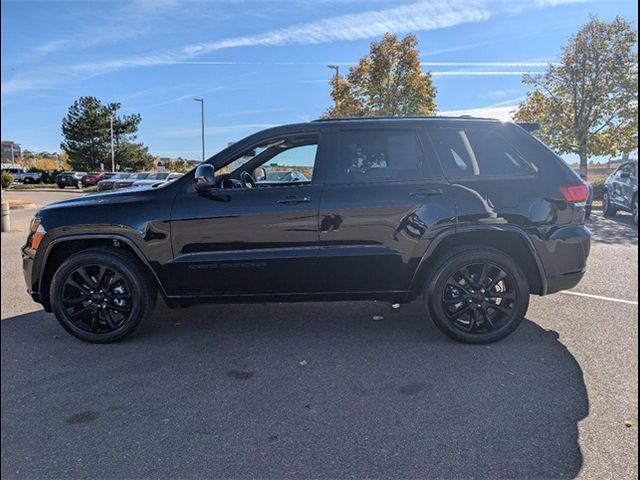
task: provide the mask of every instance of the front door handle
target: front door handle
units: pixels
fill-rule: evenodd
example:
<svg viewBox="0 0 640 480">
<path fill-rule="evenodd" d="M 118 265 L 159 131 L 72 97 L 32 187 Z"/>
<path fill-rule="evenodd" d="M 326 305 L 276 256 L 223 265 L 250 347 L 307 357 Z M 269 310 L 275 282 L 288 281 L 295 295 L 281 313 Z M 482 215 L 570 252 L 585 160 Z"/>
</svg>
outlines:
<svg viewBox="0 0 640 480">
<path fill-rule="evenodd" d="M 412 197 L 425 197 L 430 196 L 443 195 L 444 193 L 443 189 L 423 189 L 408 193 Z"/>
<path fill-rule="evenodd" d="M 307 196 L 303 197 L 292 196 L 288 196 L 283 199 L 278 200 L 277 203 L 280 204 L 292 204 L 307 203 L 311 202 L 311 198 Z"/>
</svg>

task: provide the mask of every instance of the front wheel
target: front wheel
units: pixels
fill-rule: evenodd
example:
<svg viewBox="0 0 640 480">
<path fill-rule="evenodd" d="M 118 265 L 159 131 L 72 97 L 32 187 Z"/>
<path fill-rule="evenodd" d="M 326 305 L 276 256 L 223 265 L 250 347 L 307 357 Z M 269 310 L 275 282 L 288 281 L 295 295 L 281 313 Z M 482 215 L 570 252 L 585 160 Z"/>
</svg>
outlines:
<svg viewBox="0 0 640 480">
<path fill-rule="evenodd" d="M 61 189 L 64 189 L 65 187 L 65 185 L 59 184 L 58 183 L 58 187 Z"/>
<path fill-rule="evenodd" d="M 616 215 L 617 214 L 617 210 L 615 208 L 612 203 L 611 196 L 609 192 L 605 190 L 603 194 L 603 213 L 605 217 L 612 217 Z"/>
<path fill-rule="evenodd" d="M 495 342 L 504 338 L 516 330 L 522 321 L 528 309 L 530 291 L 527 279 L 518 265 L 509 257 L 502 252 L 487 248 L 478 248 L 458 251 L 441 260 L 428 281 L 425 292 L 425 299 L 428 310 L 436 326 L 448 336 L 463 343 L 483 344 Z"/>
<path fill-rule="evenodd" d="M 57 319 L 64 329 L 81 340 L 93 343 L 106 343 L 119 340 L 132 333 L 153 310 L 156 297 L 156 290 L 153 283 L 136 258 L 114 249 L 90 249 L 74 255 L 64 262 L 55 273 L 50 288 L 50 296 L 52 307 Z"/>
<path fill-rule="evenodd" d="M 78 189 L 82 189 L 82 182 L 80 181 L 79 180 L 76 184 L 76 188 Z"/>
</svg>

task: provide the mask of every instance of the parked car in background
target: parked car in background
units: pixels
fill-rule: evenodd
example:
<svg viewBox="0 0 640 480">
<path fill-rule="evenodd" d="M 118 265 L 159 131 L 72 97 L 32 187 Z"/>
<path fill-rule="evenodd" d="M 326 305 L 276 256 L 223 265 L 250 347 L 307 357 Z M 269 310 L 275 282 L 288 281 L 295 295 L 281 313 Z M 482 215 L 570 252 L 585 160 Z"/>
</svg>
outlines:
<svg viewBox="0 0 640 480">
<path fill-rule="evenodd" d="M 28 172 L 25 168 L 18 166 L 13 166 L 9 167 L 3 167 L 2 170 L 3 172 L 7 172 L 14 176 L 14 182 L 18 183 L 31 184 L 36 184 L 42 182 L 42 173 L 38 172 Z"/>
<path fill-rule="evenodd" d="M 158 173 L 151 174 L 146 178 L 141 180 L 137 180 L 133 183 L 132 187 L 136 188 L 157 186 L 163 183 L 174 181 L 183 176 L 184 175 L 180 173 L 166 172 L 160 172 Z"/>
<path fill-rule="evenodd" d="M 83 176 L 81 180 L 82 184 L 84 187 L 97 185 L 98 182 L 104 178 L 108 174 L 103 172 L 99 173 L 93 172 L 94 173 L 89 173 Z"/>
<path fill-rule="evenodd" d="M 105 191 L 114 189 L 115 183 L 122 180 L 127 178 L 132 174 L 123 172 L 121 173 L 111 173 L 107 176 L 106 176 L 97 183 L 97 191 Z"/>
<path fill-rule="evenodd" d="M 310 180 L 305 175 L 298 171 L 293 170 L 275 171 L 268 172 L 265 170 L 257 173 L 257 183 L 266 185 L 277 184 L 303 182 L 307 182 Z"/>
<path fill-rule="evenodd" d="M 127 177 L 123 179 L 117 179 L 114 183 L 113 189 L 119 189 L 128 188 L 132 186 L 135 181 L 147 179 L 146 178 L 152 173 L 148 172 L 139 172 L 137 173 L 132 173 Z"/>
<path fill-rule="evenodd" d="M 251 302 L 375 300 L 393 303 L 424 302 L 423 320 L 430 318 L 448 336 L 466 343 L 492 343 L 512 334 L 524 319 L 531 295 L 545 295 L 575 287 L 585 275 L 591 235 L 584 223 L 588 187 L 566 163 L 523 128 L 515 124 L 482 119 L 435 117 L 334 119 L 270 128 L 231 145 L 186 175 L 162 188 L 140 188 L 47 204 L 33 218 L 22 253 L 24 274 L 31 297 L 55 315 L 64 329 L 84 341 L 103 343 L 125 338 L 152 314 L 159 292 L 171 307 L 201 302 Z M 257 186 L 256 175 L 263 165 L 281 161 L 290 156 L 310 173 L 308 181 Z"/>
<path fill-rule="evenodd" d="M 64 172 L 56 175 L 55 181 L 59 188 L 63 189 L 68 186 L 78 188 L 76 189 L 81 189 L 83 185 L 82 183 L 82 179 L 86 174 L 86 172 Z"/>
<path fill-rule="evenodd" d="M 618 211 L 624 211 L 632 213 L 634 223 L 638 226 L 638 161 L 634 160 L 623 164 L 613 173 L 609 176 L 605 182 L 603 194 L 603 210 L 605 216 L 615 216 Z"/>
</svg>

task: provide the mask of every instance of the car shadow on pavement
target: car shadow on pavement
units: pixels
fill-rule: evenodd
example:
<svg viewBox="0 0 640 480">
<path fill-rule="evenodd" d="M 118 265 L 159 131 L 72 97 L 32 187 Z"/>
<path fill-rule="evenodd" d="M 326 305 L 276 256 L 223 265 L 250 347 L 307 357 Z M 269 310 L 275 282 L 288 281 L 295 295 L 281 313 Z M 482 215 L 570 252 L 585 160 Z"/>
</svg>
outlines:
<svg viewBox="0 0 640 480">
<path fill-rule="evenodd" d="M 588 415 L 588 398 L 580 366 L 555 333 L 526 320 L 517 332 L 500 343 L 487 346 L 461 345 L 446 338 L 427 320 L 419 303 L 392 310 L 382 303 L 203 305 L 175 311 L 159 305 L 152 320 L 125 342 L 108 345 L 87 345 L 67 335 L 50 315 L 40 311 L 2 321 L 2 461 L 5 474 L 27 477 L 121 477 L 330 478 L 546 478 L 574 477 L 583 465 L 576 424 Z"/>
<path fill-rule="evenodd" d="M 609 244 L 621 244 L 638 245 L 638 228 L 633 222 L 632 215 L 620 214 L 614 217 L 605 217 L 600 213 L 592 215 L 586 223 L 587 227 L 591 230 L 593 241 Z"/>
</svg>

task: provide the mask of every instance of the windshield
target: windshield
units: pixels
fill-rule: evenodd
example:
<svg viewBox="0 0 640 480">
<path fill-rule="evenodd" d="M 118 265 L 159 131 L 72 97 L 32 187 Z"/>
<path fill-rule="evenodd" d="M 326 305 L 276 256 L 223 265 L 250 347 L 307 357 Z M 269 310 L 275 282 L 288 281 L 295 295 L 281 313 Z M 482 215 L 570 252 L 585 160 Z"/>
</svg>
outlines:
<svg viewBox="0 0 640 480">
<path fill-rule="evenodd" d="M 154 173 L 156 174 L 151 174 L 146 178 L 149 179 L 158 180 L 162 180 L 166 179 L 169 175 L 169 173 Z"/>
<path fill-rule="evenodd" d="M 129 177 L 131 180 L 144 179 L 148 177 L 150 175 L 147 173 L 135 173 Z"/>
</svg>

